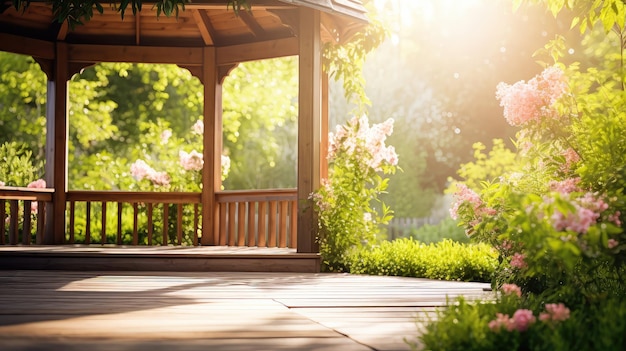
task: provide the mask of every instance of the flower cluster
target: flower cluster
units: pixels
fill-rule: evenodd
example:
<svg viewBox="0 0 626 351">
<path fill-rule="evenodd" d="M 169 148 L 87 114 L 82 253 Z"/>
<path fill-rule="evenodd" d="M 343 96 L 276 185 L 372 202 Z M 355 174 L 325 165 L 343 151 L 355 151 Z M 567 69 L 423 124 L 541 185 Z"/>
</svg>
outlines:
<svg viewBox="0 0 626 351">
<path fill-rule="evenodd" d="M 5 186 L 5 182 L 1 181 L 0 182 L 0 186 Z"/>
<path fill-rule="evenodd" d="M 515 268 L 522 269 L 527 267 L 527 265 L 526 260 L 525 262 L 526 257 L 524 254 L 520 253 L 514 253 L 514 254 L 511 258 L 510 265 Z"/>
<path fill-rule="evenodd" d="M 528 330 L 530 326 L 536 323 L 537 319 L 531 310 L 525 309 L 517 309 L 511 318 L 508 314 L 496 313 L 496 318 L 489 322 L 488 326 L 492 331 L 497 332 L 504 330 L 511 332 L 515 330 L 519 332 L 524 332 Z M 539 321 L 546 323 L 553 323 L 566 321 L 570 316 L 570 311 L 562 302 L 557 304 L 545 304 L 545 312 L 541 312 L 539 315 Z"/>
<path fill-rule="evenodd" d="M 574 199 L 571 203 L 575 210 L 572 212 L 564 213 L 558 209 L 555 210 L 550 219 L 553 226 L 557 231 L 562 231 L 566 230 L 584 234 L 587 232 L 590 226 L 595 224 L 603 212 L 608 209 L 609 206 L 603 200 L 592 193 L 586 193 L 584 196 Z"/>
<path fill-rule="evenodd" d="M 504 294 L 507 295 L 516 295 L 517 297 L 521 297 L 522 293 L 521 288 L 515 284 L 505 284 L 507 283 L 503 284 L 501 288 Z"/>
<path fill-rule="evenodd" d="M 512 331 L 516 330 L 520 332 L 526 331 L 530 326 L 536 322 L 536 318 L 533 314 L 533 312 L 527 309 L 517 309 L 511 318 L 508 314 L 496 313 L 496 319 L 489 322 L 488 327 L 493 331 L 499 331 L 503 329 L 508 331 Z"/>
<path fill-rule="evenodd" d="M 192 127 L 192 131 L 194 134 L 203 135 L 204 131 L 204 125 L 202 120 L 197 120 L 195 124 Z"/>
<path fill-rule="evenodd" d="M 468 207 L 472 212 L 468 215 L 473 219 L 467 223 L 471 226 L 476 225 L 482 217 L 489 216 L 493 216 L 497 213 L 495 209 L 488 207 L 477 193 L 462 183 L 457 183 L 457 190 L 454 195 L 455 201 L 449 211 L 451 218 L 455 220 L 459 218 L 459 212 L 462 207 Z"/>
<path fill-rule="evenodd" d="M 522 81 L 518 82 L 513 85 L 509 85 L 505 83 L 500 83 L 497 87 L 496 98 L 500 100 L 500 104 L 504 109 L 504 115 L 509 124 L 513 126 L 523 126 L 533 121 L 537 121 L 542 117 L 547 116 L 554 117 L 556 113 L 553 108 L 554 103 L 562 97 L 568 90 L 567 82 L 563 71 L 556 67 L 549 67 L 539 75 L 526 82 Z"/>
<path fill-rule="evenodd" d="M 546 322 L 550 321 L 557 322 L 561 322 L 569 319 L 570 315 L 570 311 L 562 302 L 557 304 L 546 304 L 545 307 L 546 312 L 542 312 L 539 316 L 539 320 Z"/>
<path fill-rule="evenodd" d="M 376 171 L 381 171 L 384 163 L 394 166 L 398 165 L 398 156 L 393 146 L 385 146 L 386 137 L 393 133 L 393 126 L 394 120 L 390 118 L 384 122 L 379 124 L 375 124 L 370 128 L 368 119 L 365 115 L 360 118 L 354 117 L 348 122 L 347 126 L 337 126 L 335 133 L 329 133 L 329 141 L 328 158 L 332 159 L 341 149 L 351 156 L 357 154 L 361 155 L 366 153 L 367 157 L 366 162 L 367 166 Z M 356 129 L 356 133 L 350 132 Z"/>
<path fill-rule="evenodd" d="M 156 186 L 167 186 L 170 182 L 170 178 L 167 172 L 157 172 L 144 161 L 140 159 L 132 164 L 130 168 L 132 176 L 138 181 L 145 179 L 149 180 Z"/>
<path fill-rule="evenodd" d="M 179 161 L 181 166 L 187 171 L 201 171 L 204 163 L 203 159 L 203 155 L 195 150 L 191 150 L 191 154 L 181 150 L 179 153 Z"/>
</svg>

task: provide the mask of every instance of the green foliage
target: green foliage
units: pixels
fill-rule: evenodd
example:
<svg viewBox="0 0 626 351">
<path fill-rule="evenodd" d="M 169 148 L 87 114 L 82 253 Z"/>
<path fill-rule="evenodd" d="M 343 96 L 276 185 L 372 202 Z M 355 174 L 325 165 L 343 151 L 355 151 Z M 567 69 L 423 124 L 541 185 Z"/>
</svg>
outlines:
<svg viewBox="0 0 626 351">
<path fill-rule="evenodd" d="M 467 305 L 462 301 L 442 314 L 440 320 L 429 326 L 423 340 L 429 350 L 471 349 L 490 350 L 506 348 L 516 350 L 624 350 L 626 324 L 613 320 L 626 315 L 626 306 L 623 302 L 626 291 L 626 235 L 623 215 L 626 211 L 624 170 L 626 147 L 622 137 L 626 120 L 623 62 L 624 58 L 623 23 L 624 3 L 612 1 L 587 2 L 548 0 L 543 1 L 555 15 L 564 7 L 582 10 L 581 25 L 591 31 L 585 42 L 588 51 L 597 61 L 589 67 L 576 63 L 566 68 L 560 61 L 565 47 L 560 37 L 548 44 L 539 53 L 550 57 L 556 63 L 531 80 L 497 87 L 507 121 L 521 129 L 517 136 L 518 155 L 514 172 L 505 174 L 476 191 L 464 185 L 460 185 L 453 211 L 475 240 L 493 244 L 500 252 L 500 264 L 493 286 L 509 290 L 511 281 L 520 292 L 520 299 L 502 297 L 494 304 Z M 547 323 L 542 311 L 552 300 L 569 307 L 558 323 Z M 520 328 L 514 318 L 522 308 L 534 313 L 529 328 Z"/>
<path fill-rule="evenodd" d="M 579 310 L 571 312 L 569 318 L 564 321 L 543 321 L 538 318 L 545 310 L 545 301 L 530 297 L 518 298 L 514 296 L 500 295 L 495 302 L 469 302 L 462 298 L 450 302 L 448 307 L 439 311 L 435 322 L 427 325 L 420 339 L 424 347 L 418 348 L 424 351 L 463 350 L 487 351 L 492 350 L 522 350 L 553 351 L 587 350 L 591 351 L 622 350 L 626 347 L 626 321 L 626 303 L 621 299 L 610 299 L 600 303 L 592 303 L 584 306 Z M 489 328 L 489 323 L 496 319 L 496 314 L 500 313 L 512 316 L 517 309 L 531 309 L 536 319 L 525 332 L 504 330 L 494 331 Z M 412 343 L 412 349 L 418 349 L 417 343 Z"/>
<path fill-rule="evenodd" d="M 356 274 L 387 275 L 425 278 L 447 280 L 472 281 L 490 281 L 498 265 L 498 254 L 491 246 L 484 244 L 463 244 L 447 239 L 437 243 L 425 244 L 409 238 L 404 238 L 392 241 L 384 241 L 379 245 L 368 248 L 363 248 L 350 257 L 350 272 Z"/>
<path fill-rule="evenodd" d="M 26 145 L 15 142 L 6 142 L 0 145 L 0 181 L 4 182 L 6 186 L 26 187 L 31 182 L 39 178 L 39 172 L 41 168 L 34 164 L 35 161 L 32 156 L 32 152 Z"/>
<path fill-rule="evenodd" d="M 329 138 L 329 174 L 328 179 L 319 190 L 312 194 L 316 211 L 318 215 L 320 252 L 322 259 L 322 269 L 329 271 L 348 271 L 349 257 L 362 246 L 368 246 L 377 242 L 380 230 L 378 226 L 391 220 L 394 212 L 379 199 L 380 194 L 384 193 L 388 185 L 387 175 L 396 172 L 397 158 L 393 147 L 385 145 L 386 136 L 390 135 L 393 129 L 393 120 L 389 120 L 382 124 L 373 125 L 370 129 L 368 118 L 364 116 L 359 119 L 355 117 L 345 126 L 341 126 Z"/>
<path fill-rule="evenodd" d="M 369 23 L 366 29 L 357 33 L 347 43 L 339 43 L 329 42 L 324 45 L 323 52 L 323 68 L 330 78 L 336 81 L 342 81 L 345 97 L 348 103 L 354 104 L 355 108 L 352 114 L 359 115 L 367 113 L 367 106 L 372 105 L 365 91 L 365 80 L 363 74 L 363 67 L 367 55 L 381 44 L 388 35 L 388 30 L 378 17 L 372 1 L 365 1 L 368 6 L 368 15 Z"/>
<path fill-rule="evenodd" d="M 462 178 L 462 182 L 469 188 L 475 191 L 479 191 L 484 188 L 485 181 L 490 182 L 505 174 L 510 174 L 516 171 L 516 153 L 507 148 L 502 139 L 494 139 L 492 149 L 487 153 L 483 152 L 487 147 L 481 142 L 474 143 L 473 147 L 474 151 L 474 161 L 466 163 L 461 165 L 457 173 Z M 445 193 L 454 193 L 456 190 L 456 182 L 452 181 Z"/>
<path fill-rule="evenodd" d="M 426 224 L 419 228 L 411 231 L 410 238 L 426 244 L 439 242 L 445 239 L 449 239 L 456 242 L 463 243 L 467 243 L 470 241 L 468 236 L 465 234 L 465 230 L 457 224 L 458 223 L 450 218 L 447 218 L 434 225 Z"/>
</svg>

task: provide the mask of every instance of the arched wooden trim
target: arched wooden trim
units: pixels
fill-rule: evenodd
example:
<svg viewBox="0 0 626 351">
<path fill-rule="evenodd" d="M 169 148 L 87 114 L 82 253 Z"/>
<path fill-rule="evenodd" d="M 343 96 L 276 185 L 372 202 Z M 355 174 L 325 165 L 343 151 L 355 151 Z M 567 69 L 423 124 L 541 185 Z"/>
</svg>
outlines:
<svg viewBox="0 0 626 351">
<path fill-rule="evenodd" d="M 239 64 L 231 64 L 218 67 L 218 82 L 222 85 L 225 79 Z M 189 70 L 191 74 L 200 80 L 204 85 L 203 79 L 204 79 L 203 75 L 203 71 L 202 67 L 178 65 L 180 67 Z"/>
</svg>

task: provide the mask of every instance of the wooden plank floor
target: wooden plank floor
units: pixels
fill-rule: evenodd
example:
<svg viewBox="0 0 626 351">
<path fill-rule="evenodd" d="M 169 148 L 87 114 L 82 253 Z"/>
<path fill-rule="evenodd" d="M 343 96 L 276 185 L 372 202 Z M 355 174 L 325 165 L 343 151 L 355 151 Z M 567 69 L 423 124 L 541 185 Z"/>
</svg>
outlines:
<svg viewBox="0 0 626 351">
<path fill-rule="evenodd" d="M 445 304 L 446 296 L 464 295 L 472 298 L 490 296 L 484 290 L 489 284 L 436 281 L 410 278 L 364 276 L 340 274 L 225 272 L 96 272 L 20 270 L 0 270 L 0 350 L 81 350 L 98 351 L 111 350 L 154 351 L 187 350 L 329 350 L 410 350 L 404 339 L 414 340 L 417 334 L 416 319 L 423 319 L 437 307 Z"/>
</svg>

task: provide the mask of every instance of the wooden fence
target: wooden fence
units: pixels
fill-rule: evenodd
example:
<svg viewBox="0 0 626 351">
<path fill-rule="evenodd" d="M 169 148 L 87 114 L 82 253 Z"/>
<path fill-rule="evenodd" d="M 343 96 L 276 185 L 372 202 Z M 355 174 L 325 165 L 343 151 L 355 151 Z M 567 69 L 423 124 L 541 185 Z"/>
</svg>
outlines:
<svg viewBox="0 0 626 351">
<path fill-rule="evenodd" d="M 418 229 L 423 226 L 427 224 L 436 224 L 438 219 L 431 217 L 424 217 L 422 218 L 393 218 L 388 225 L 387 230 L 389 240 L 393 240 L 399 238 L 405 237 L 409 237 L 412 231 Z"/>
</svg>

